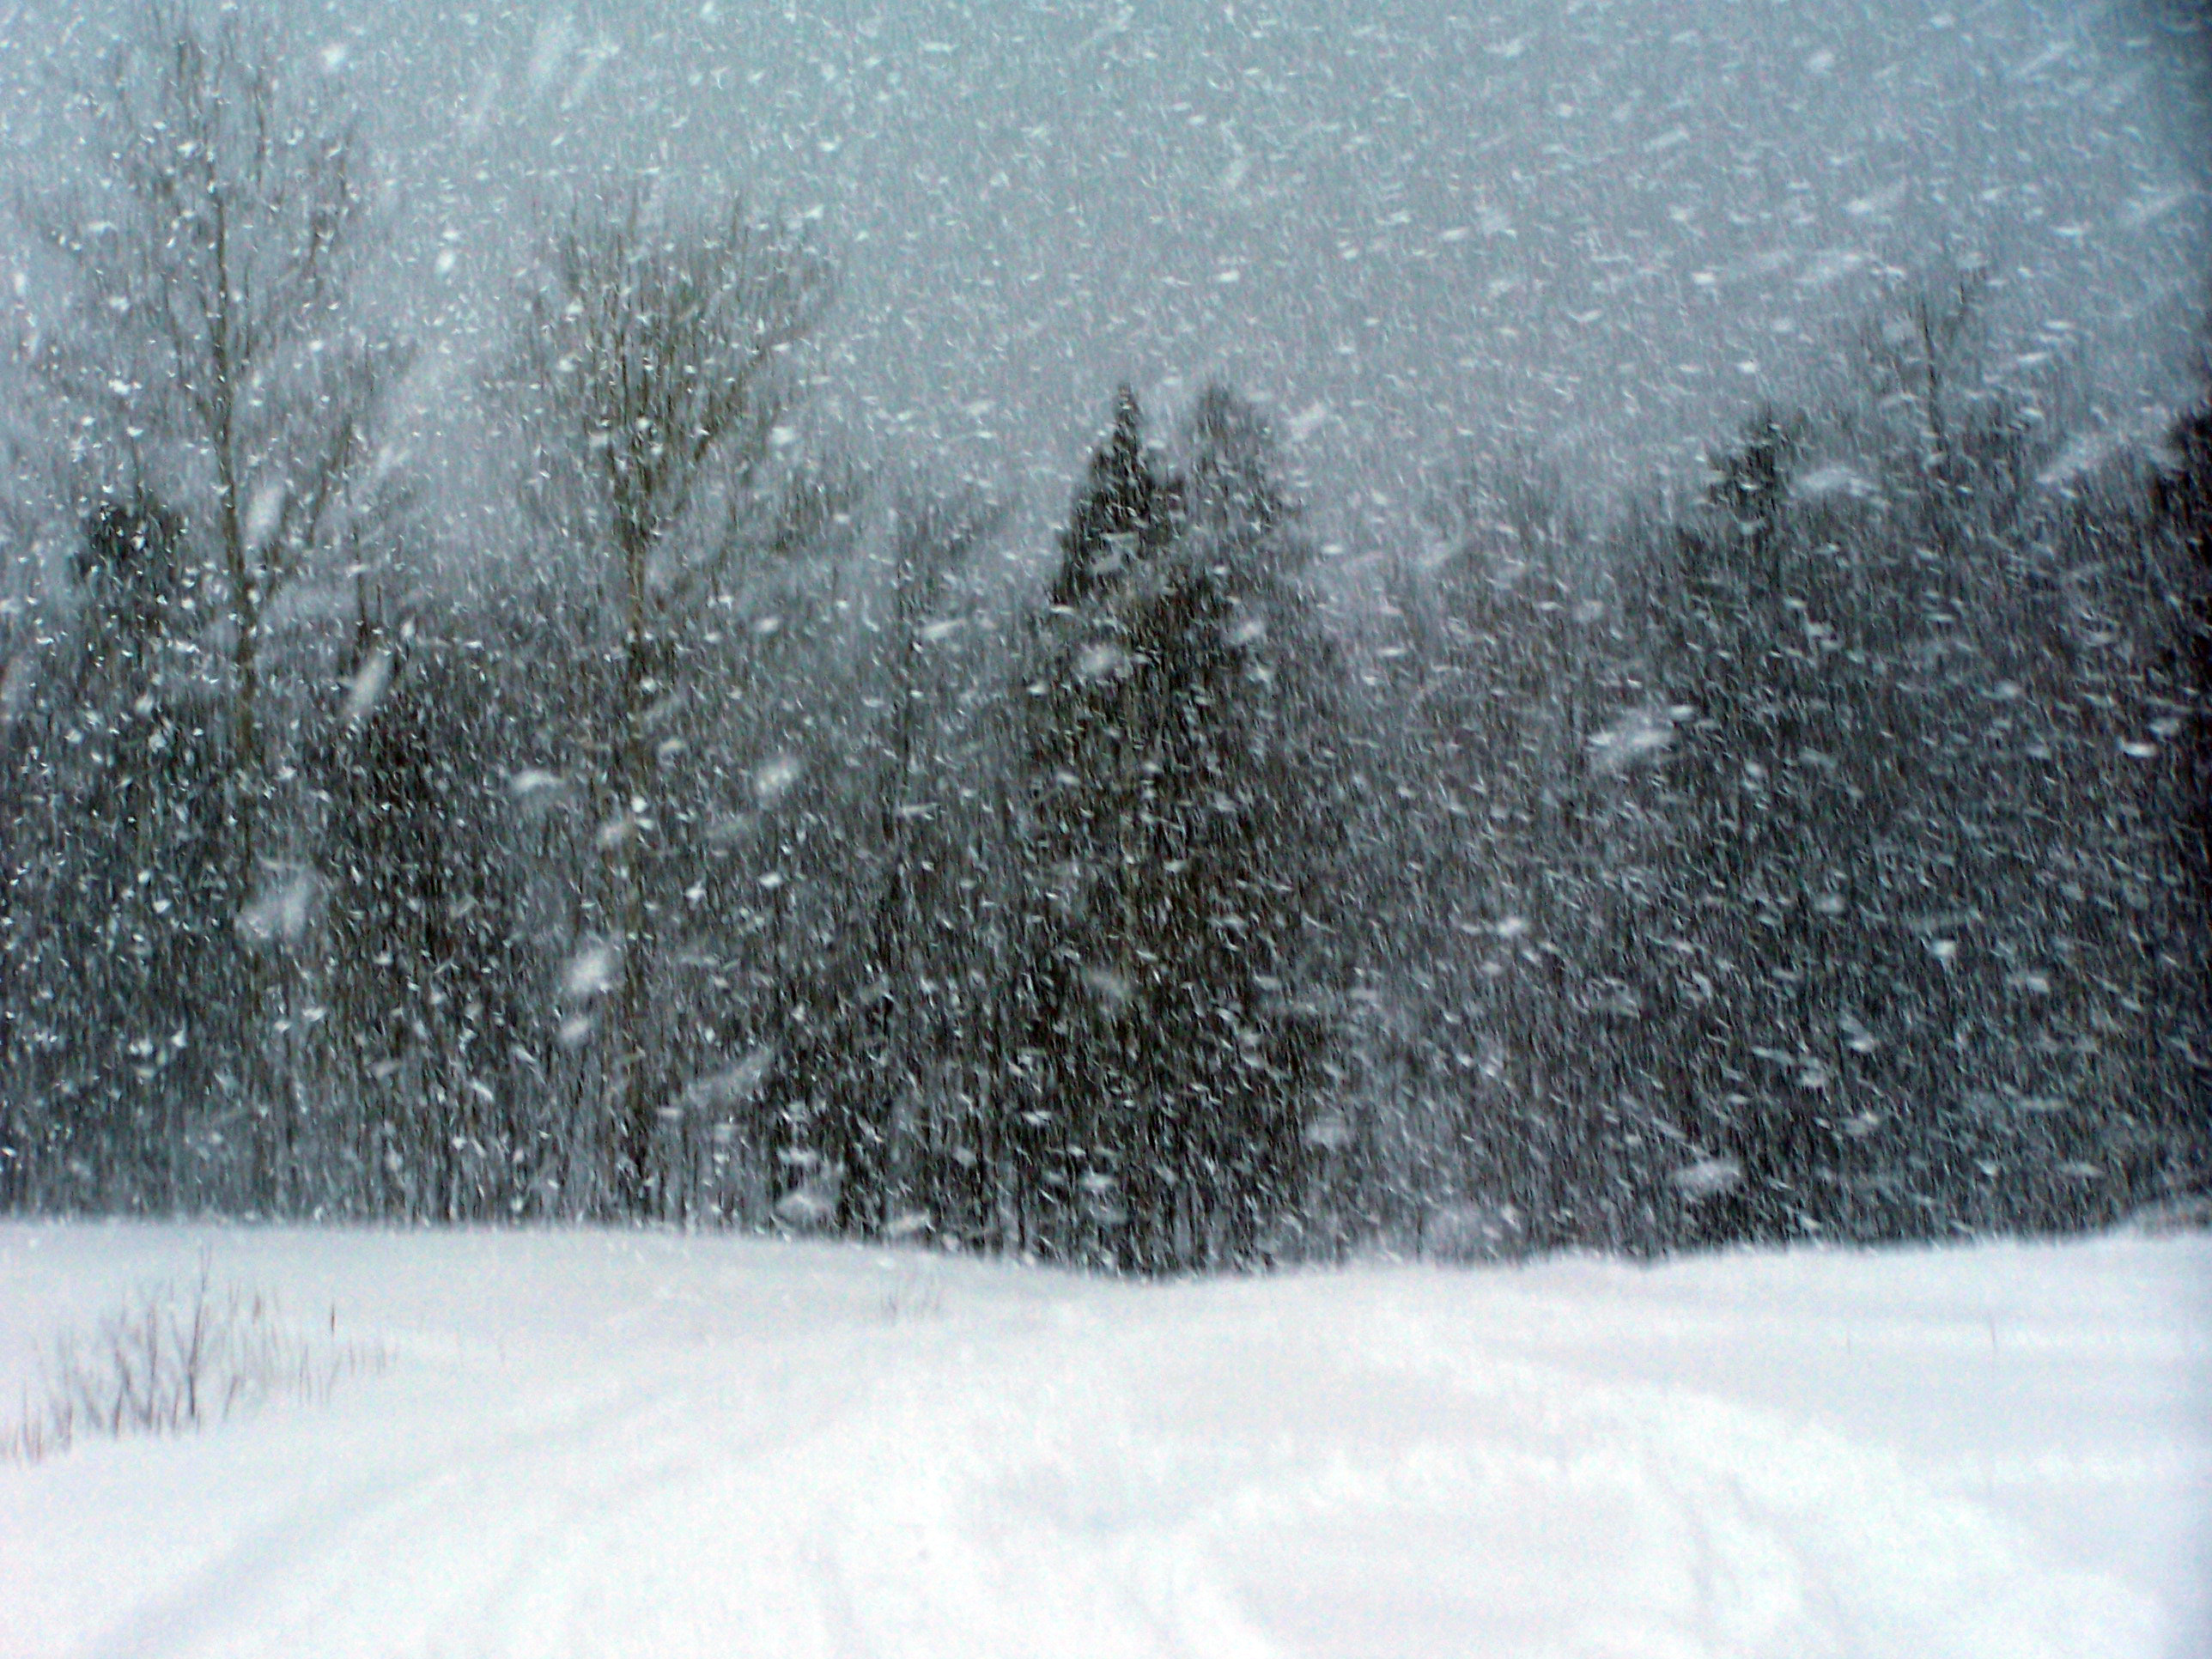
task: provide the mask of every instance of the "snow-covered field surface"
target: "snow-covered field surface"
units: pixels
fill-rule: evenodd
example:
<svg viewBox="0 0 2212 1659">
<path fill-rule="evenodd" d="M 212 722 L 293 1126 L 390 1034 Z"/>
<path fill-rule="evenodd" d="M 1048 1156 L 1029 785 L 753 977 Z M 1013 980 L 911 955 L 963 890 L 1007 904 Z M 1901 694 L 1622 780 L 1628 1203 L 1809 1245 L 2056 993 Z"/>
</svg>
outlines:
<svg viewBox="0 0 2212 1659">
<path fill-rule="evenodd" d="M 11 1413 L 58 1330 L 89 1328 L 143 1285 L 196 1273 L 276 1291 L 295 1318 L 390 1346 L 388 1369 L 186 1439 L 87 1443 L 35 1466 L 0 1465 L 0 1654 L 276 1656 L 1982 1656 L 2007 1659 L 2212 1654 L 2212 1241 L 2203 1237 L 1866 1254 L 1747 1255 L 1648 1268 L 1581 1260 L 1483 1271 L 1384 1266 L 1156 1287 L 869 1249 L 648 1232 L 435 1233 L 95 1224 L 0 1224 L 0 1376 Z"/>
</svg>

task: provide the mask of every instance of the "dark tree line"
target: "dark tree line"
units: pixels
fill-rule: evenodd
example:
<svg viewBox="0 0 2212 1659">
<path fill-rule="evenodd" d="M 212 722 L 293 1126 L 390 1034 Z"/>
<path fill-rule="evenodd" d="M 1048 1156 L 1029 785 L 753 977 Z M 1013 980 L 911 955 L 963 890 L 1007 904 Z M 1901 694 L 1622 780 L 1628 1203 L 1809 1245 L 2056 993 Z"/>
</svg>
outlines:
<svg viewBox="0 0 2212 1659">
<path fill-rule="evenodd" d="M 2208 1146 L 2203 405 L 2180 417 L 2164 458 L 2080 468 L 2030 392 L 1986 385 L 1966 343 L 1974 294 L 1905 306 L 1867 374 L 1869 401 L 1808 416 L 1759 415 L 1717 453 L 1704 500 L 1632 513 L 1605 535 L 1583 536 L 1522 481 L 1445 504 L 1450 555 L 1403 604 L 1396 693 L 1425 716 L 1399 754 L 1413 806 L 1399 819 L 1415 961 L 1420 1016 L 1398 1015 L 1370 1072 L 1385 1120 L 1421 1123 L 1412 1146 L 1434 1189 L 1414 1202 L 1478 1239 L 1653 1247 L 1748 1237 L 1879 1238 L 2093 1224 L 2202 1189 Z M 1425 1149 L 1446 1137 L 1484 1148 L 1475 1168 L 1424 1163 Z"/>
<path fill-rule="evenodd" d="M 269 40 L 155 6 L 82 112 L 108 159 L 105 205 L 49 204 L 55 301 L 24 320 L 56 507 L 16 489 L 17 560 L 0 622 L 0 1203 L 24 1210 L 414 1218 L 614 1217 L 912 1237 L 1154 1271 L 1333 1253 L 1370 1240 L 1449 1254 L 2075 1228 L 2203 1193 L 2210 1182 L 2207 832 L 2212 404 L 2181 416 L 2160 455 L 2083 464 L 2033 388 L 2000 386 L 1975 346 L 1984 298 L 1971 282 L 1905 301 L 1867 331 L 1853 392 L 1819 410 L 1762 412 L 1715 450 L 1708 487 L 1592 525 L 1556 471 L 1466 469 L 1430 503 L 1436 546 L 1338 629 L 1262 415 L 1219 387 L 1163 432 L 1122 392 L 1035 593 L 988 580 L 997 506 L 808 453 L 799 353 L 828 319 L 832 273 L 800 237 L 729 204 L 703 216 L 623 190 L 553 210 L 485 387 L 484 453 L 512 460 L 511 546 L 465 567 L 430 532 L 380 426 L 401 346 L 370 336 L 347 292 L 370 221 L 345 117 L 305 101 Z"/>
</svg>

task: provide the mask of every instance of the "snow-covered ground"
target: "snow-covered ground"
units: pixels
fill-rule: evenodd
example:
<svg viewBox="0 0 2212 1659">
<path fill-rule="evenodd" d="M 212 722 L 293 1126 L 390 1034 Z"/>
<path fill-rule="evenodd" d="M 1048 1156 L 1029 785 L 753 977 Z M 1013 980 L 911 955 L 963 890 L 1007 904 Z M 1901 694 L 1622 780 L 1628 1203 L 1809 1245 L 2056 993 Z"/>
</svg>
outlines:
<svg viewBox="0 0 2212 1659">
<path fill-rule="evenodd" d="M 1155 1287 L 862 1249 L 653 1233 L 428 1233 L 171 1226 L 0 1224 L 0 1383 L 31 1376 L 56 1330 L 89 1328 L 139 1285 L 191 1275 L 204 1246 L 217 1278 L 275 1291 L 295 1318 L 391 1345 L 389 1369 L 189 1439 L 88 1443 L 36 1466 L 0 1465 L 0 1654 L 278 1656 L 1956 1656 L 2022 1659 L 2212 1653 L 2212 1238 L 1722 1257 L 1650 1269 L 1582 1260 L 1493 1271 L 1385 1267 Z"/>
</svg>

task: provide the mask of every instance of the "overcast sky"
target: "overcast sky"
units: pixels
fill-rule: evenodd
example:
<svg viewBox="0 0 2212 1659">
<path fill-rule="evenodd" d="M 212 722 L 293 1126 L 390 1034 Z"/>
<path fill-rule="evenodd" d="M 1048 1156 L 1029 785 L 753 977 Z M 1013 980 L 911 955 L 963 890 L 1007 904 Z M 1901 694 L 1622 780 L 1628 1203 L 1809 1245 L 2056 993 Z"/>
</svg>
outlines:
<svg viewBox="0 0 2212 1659">
<path fill-rule="evenodd" d="M 1677 0 L 1460 5 L 1446 0 L 1068 0 L 1065 3 L 482 5 L 395 2 L 291 9 L 305 62 L 360 98 L 391 182 L 401 292 L 432 346 L 417 398 L 436 409 L 437 373 L 465 377 L 518 266 L 530 203 L 562 169 L 656 166 L 674 199 L 743 187 L 764 210 L 804 216 L 842 268 L 842 295 L 819 353 L 818 426 L 1018 493 L 1030 538 L 1054 519 L 1119 379 L 1172 407 L 1207 376 L 1222 375 L 1271 406 L 1305 469 L 1319 534 L 1351 549 L 1403 535 L 1425 478 L 1455 450 L 1535 449 L 1608 486 L 1683 469 L 1755 397 L 1801 386 L 1847 320 L 1905 280 L 1965 257 L 1993 262 L 2007 352 L 2082 353 L 2116 421 L 2181 392 L 2208 270 L 2207 40 L 2183 0 L 1975 4 Z M 0 4 L 0 141 L 23 183 L 54 164 L 50 69 L 85 61 L 112 9 Z"/>
</svg>

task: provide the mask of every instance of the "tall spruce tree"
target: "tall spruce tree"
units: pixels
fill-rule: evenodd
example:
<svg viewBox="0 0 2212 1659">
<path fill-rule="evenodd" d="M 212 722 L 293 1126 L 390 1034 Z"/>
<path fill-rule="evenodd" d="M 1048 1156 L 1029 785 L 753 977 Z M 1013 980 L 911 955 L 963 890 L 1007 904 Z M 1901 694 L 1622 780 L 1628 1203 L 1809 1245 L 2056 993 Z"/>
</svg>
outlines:
<svg viewBox="0 0 2212 1659">
<path fill-rule="evenodd" d="M 1306 981 L 1328 925 L 1321 914 L 1334 848 L 1331 658 L 1297 580 L 1308 556 L 1258 416 L 1216 388 L 1202 396 L 1191 426 L 1189 468 L 1173 475 L 1144 446 L 1140 410 L 1127 390 L 1071 514 L 1030 692 L 1029 798 L 1038 893 L 1030 912 L 1029 1158 L 1045 1189 L 1046 1244 L 1150 1272 L 1254 1256 L 1304 1199 L 1305 1112 L 1326 1031 Z"/>
</svg>

